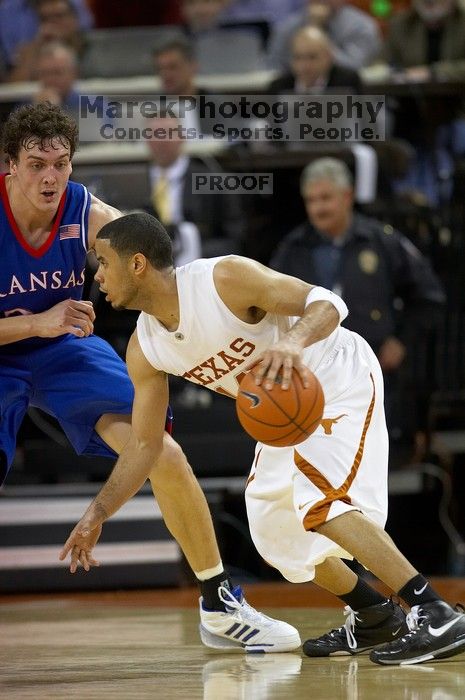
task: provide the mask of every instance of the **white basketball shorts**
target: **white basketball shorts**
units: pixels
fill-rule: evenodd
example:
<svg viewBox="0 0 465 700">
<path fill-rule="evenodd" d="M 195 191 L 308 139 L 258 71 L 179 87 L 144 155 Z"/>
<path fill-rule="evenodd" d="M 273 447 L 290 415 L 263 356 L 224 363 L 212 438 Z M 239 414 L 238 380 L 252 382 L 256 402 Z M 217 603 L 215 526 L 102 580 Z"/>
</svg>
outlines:
<svg viewBox="0 0 465 700">
<path fill-rule="evenodd" d="M 314 433 L 305 441 L 294 447 L 271 447 L 258 443 L 245 494 L 251 535 L 257 549 L 263 558 L 291 582 L 304 582 L 313 579 L 315 566 L 331 556 L 352 558 L 350 554 L 324 536 L 314 532 L 314 528 L 350 510 L 358 510 L 383 528 L 387 515 L 387 487 L 388 441 L 383 402 L 383 377 L 377 358 L 364 339 L 354 333 L 345 333 L 341 343 L 332 349 L 315 371 L 325 393 L 325 407 L 322 421 Z"/>
</svg>

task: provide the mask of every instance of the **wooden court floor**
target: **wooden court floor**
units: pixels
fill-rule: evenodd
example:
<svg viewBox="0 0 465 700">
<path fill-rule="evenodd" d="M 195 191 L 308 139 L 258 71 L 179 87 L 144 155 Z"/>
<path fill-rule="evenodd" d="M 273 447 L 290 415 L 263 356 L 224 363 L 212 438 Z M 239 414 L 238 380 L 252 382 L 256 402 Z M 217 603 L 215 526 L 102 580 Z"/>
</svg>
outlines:
<svg viewBox="0 0 465 700">
<path fill-rule="evenodd" d="M 9 700 L 75 699 L 86 700 L 178 699 L 191 700 L 280 700 L 284 699 L 339 700 L 456 700 L 465 698 L 465 654 L 450 660 L 401 668 L 384 668 L 372 664 L 366 656 L 325 659 L 309 659 L 298 653 L 255 655 L 216 652 L 203 647 L 199 640 L 195 590 L 165 592 L 68 594 L 0 597 L 0 697 Z M 316 592 L 306 586 L 271 585 L 247 588 L 248 601 L 270 614 L 290 622 L 300 630 L 303 639 L 319 634 L 343 622 L 340 608 L 314 607 L 318 600 Z M 451 585 L 439 581 L 438 588 L 465 595 L 465 582 L 456 580 Z"/>
</svg>

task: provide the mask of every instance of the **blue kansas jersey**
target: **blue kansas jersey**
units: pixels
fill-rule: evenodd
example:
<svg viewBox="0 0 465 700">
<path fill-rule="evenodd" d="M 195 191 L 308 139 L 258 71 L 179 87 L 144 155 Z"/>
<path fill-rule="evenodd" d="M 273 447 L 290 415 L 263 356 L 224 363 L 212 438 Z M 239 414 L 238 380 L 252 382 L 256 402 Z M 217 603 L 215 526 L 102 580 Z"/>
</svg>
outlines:
<svg viewBox="0 0 465 700">
<path fill-rule="evenodd" d="M 69 333 L 55 338 L 31 338 L 0 346 L 0 483 L 12 463 L 16 447 L 16 434 L 29 405 L 39 408 L 57 420 L 78 454 L 117 456 L 93 429 L 101 416 L 107 414 L 131 414 L 133 399 L 133 388 L 124 363 L 108 343 L 94 335 L 78 338 Z M 70 181 L 60 202 L 53 228 L 46 242 L 38 249 L 31 248 L 19 231 L 11 211 L 5 187 L 5 178 L 0 176 L 0 316 L 39 313 L 66 299 L 81 299 L 88 242 L 89 194 L 82 185 Z M 171 415 L 169 410 L 166 424 L 169 430 Z"/>
<path fill-rule="evenodd" d="M 90 202 L 90 196 L 86 188 L 81 184 L 70 182 L 61 199 L 54 224 L 49 236 L 42 246 L 37 249 L 31 247 L 25 240 L 14 219 L 8 199 L 4 174 L 0 179 L 0 248 L 1 254 L 0 277 L 0 317 L 22 314 L 39 313 L 66 299 L 81 299 L 84 280 L 84 273 L 88 243 L 87 237 Z M 1 347 L 3 352 L 18 349 L 24 350 L 35 348 L 61 339 L 52 339 L 31 338 Z"/>
</svg>

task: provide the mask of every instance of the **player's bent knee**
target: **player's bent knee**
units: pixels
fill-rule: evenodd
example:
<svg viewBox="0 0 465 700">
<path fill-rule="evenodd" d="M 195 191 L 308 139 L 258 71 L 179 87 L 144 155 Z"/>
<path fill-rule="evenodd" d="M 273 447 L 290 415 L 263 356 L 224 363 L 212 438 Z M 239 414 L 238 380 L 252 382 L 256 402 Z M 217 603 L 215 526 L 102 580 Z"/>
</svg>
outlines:
<svg viewBox="0 0 465 700">
<path fill-rule="evenodd" d="M 193 474 L 192 470 L 182 449 L 178 443 L 165 432 L 163 443 L 163 450 L 159 458 L 150 473 L 149 477 L 152 482 L 163 481 L 166 487 L 168 483 L 172 484 L 174 481 L 183 480 Z M 165 481 L 169 478 L 169 482 Z"/>
</svg>

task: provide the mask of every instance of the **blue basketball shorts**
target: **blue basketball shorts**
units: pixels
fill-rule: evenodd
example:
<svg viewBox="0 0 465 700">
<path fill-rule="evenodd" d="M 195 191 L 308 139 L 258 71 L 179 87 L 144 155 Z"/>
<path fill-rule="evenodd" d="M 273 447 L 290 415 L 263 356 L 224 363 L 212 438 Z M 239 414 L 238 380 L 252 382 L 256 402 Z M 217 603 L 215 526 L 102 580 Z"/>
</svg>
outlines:
<svg viewBox="0 0 465 700">
<path fill-rule="evenodd" d="M 0 346 L 0 450 L 5 454 L 8 469 L 14 457 L 17 433 L 29 405 L 39 408 L 56 419 L 77 453 L 85 455 L 99 455 L 115 458 L 116 454 L 99 436 L 93 428 L 101 416 L 108 413 L 131 414 L 134 395 L 134 390 L 124 362 L 107 342 L 95 335 L 80 339 L 70 335 L 41 347 L 21 353 L 3 352 Z M 166 431 L 171 432 L 172 416 L 170 408 L 167 415 Z"/>
</svg>

